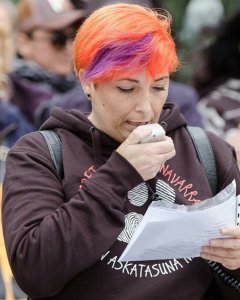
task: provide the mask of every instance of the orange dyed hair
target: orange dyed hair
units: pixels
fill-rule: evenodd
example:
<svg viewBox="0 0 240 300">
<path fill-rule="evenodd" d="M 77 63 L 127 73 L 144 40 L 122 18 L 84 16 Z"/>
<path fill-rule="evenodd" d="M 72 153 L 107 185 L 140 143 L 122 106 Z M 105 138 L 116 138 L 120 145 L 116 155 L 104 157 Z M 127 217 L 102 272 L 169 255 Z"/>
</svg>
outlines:
<svg viewBox="0 0 240 300">
<path fill-rule="evenodd" d="M 175 44 L 170 34 L 171 17 L 166 11 L 165 14 L 148 9 L 139 5 L 125 4 L 115 4 L 105 6 L 97 10 L 87 18 L 80 28 L 75 38 L 73 45 L 73 53 L 74 65 L 76 72 L 83 71 L 83 81 L 100 81 L 117 79 L 134 74 L 146 68 L 149 75 L 153 77 L 157 74 L 169 73 L 170 74 L 175 71 L 178 64 L 178 59 L 176 53 Z"/>
</svg>

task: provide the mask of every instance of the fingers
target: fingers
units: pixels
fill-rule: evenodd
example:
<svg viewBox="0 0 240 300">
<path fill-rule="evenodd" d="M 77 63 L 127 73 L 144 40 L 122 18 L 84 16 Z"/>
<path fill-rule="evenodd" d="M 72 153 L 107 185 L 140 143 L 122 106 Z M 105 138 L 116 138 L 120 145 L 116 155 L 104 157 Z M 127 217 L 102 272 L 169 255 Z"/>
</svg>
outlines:
<svg viewBox="0 0 240 300">
<path fill-rule="evenodd" d="M 171 138 L 166 136 L 163 141 L 151 143 L 145 143 L 141 144 L 137 142 L 145 135 L 151 134 L 151 131 L 145 132 L 141 132 L 140 135 L 136 129 L 116 150 L 123 157 L 135 168 L 145 181 L 154 178 L 159 171 L 162 164 L 175 155 L 175 150 L 173 142 Z"/>
<path fill-rule="evenodd" d="M 170 137 L 166 136 L 163 141 L 151 143 L 141 144 L 137 145 L 138 149 L 138 153 L 144 155 L 145 157 L 149 157 L 153 164 L 157 164 L 157 165 L 161 164 L 170 159 L 177 154 L 172 140 Z"/>
<path fill-rule="evenodd" d="M 138 144 L 142 138 L 144 138 L 150 135 L 151 133 L 151 129 L 142 129 L 137 127 L 133 132 L 132 130 L 132 132 L 125 141 L 124 143 L 127 145 L 129 145 Z"/>
<path fill-rule="evenodd" d="M 240 238 L 240 226 L 234 226 L 230 227 L 227 227 L 220 230 L 221 234 L 225 235 L 232 236 Z"/>
<path fill-rule="evenodd" d="M 222 239 L 218 239 L 212 240 L 209 242 L 209 246 L 215 248 L 223 248 L 236 250 L 240 250 L 240 238 L 224 238 Z"/>
<path fill-rule="evenodd" d="M 163 154 L 174 151 L 175 154 L 175 149 L 173 141 L 170 137 L 166 136 L 165 136 L 163 141 L 153 143 L 149 143 L 150 145 L 149 150 L 161 154 Z"/>
<path fill-rule="evenodd" d="M 231 270 L 235 270 L 239 268 L 240 266 L 240 259 L 217 256 L 218 255 L 208 254 L 204 253 L 203 255 L 201 252 L 201 256 L 204 260 L 205 259 L 216 262 L 221 264 L 226 268 Z"/>
<path fill-rule="evenodd" d="M 158 142 L 154 142 L 140 143 L 140 140 L 146 138 L 152 134 L 152 129 L 137 127 L 127 138 L 116 150 L 123 157 L 135 168 L 145 181 L 154 178 L 159 171 L 161 166 L 168 160 L 172 158 L 176 154 L 175 149 L 173 142 L 171 138 L 166 135 L 163 140 Z"/>
<path fill-rule="evenodd" d="M 214 261 L 220 263 L 227 268 L 232 270 L 240 268 L 240 226 L 234 226 L 232 227 L 221 229 L 221 233 L 229 237 L 217 239 L 213 239 L 209 241 L 209 245 L 202 247 L 200 254 L 202 258 Z"/>
<path fill-rule="evenodd" d="M 202 247 L 202 253 L 210 255 L 213 255 L 218 256 L 224 258 L 239 258 L 240 260 L 240 249 L 236 247 L 237 248 L 221 248 L 215 247 L 206 246 Z"/>
<path fill-rule="evenodd" d="M 205 259 L 220 263 L 227 268 L 232 270 L 237 269 L 240 267 L 240 250 L 227 249 L 221 248 L 212 247 L 204 246 L 203 248 L 202 246 L 202 251 L 200 254 L 201 257 Z"/>
</svg>

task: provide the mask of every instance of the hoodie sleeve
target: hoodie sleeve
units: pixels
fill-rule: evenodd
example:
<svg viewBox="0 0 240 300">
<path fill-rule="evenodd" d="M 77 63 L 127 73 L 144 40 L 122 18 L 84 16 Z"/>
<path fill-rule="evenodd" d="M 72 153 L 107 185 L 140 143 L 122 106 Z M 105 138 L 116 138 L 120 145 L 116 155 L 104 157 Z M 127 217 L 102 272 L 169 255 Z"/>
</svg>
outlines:
<svg viewBox="0 0 240 300">
<path fill-rule="evenodd" d="M 29 295 L 34 298 L 49 297 L 56 294 L 72 279 L 82 271 L 88 268 L 98 261 L 105 252 L 112 246 L 124 225 L 124 216 L 123 209 L 126 199 L 127 190 L 142 182 L 141 177 L 133 167 L 115 151 L 105 164 L 96 172 L 95 176 L 84 184 L 84 188 L 81 189 L 66 203 L 61 181 L 57 174 L 46 145 L 40 133 L 31 133 L 20 139 L 8 155 L 4 189 L 2 213 L 5 242 L 10 263 L 13 273 L 20 287 Z"/>
<path fill-rule="evenodd" d="M 218 179 L 218 189 L 219 191 L 223 189 L 235 179 L 236 183 L 236 187 L 237 189 L 236 194 L 239 195 L 240 193 L 240 173 L 237 165 L 236 156 L 234 149 L 229 145 L 211 133 L 209 133 L 209 138 L 213 147 L 214 152 L 217 165 Z M 240 292 L 233 288 L 225 284 L 218 274 L 218 272 L 213 272 L 215 279 L 216 288 L 219 290 L 220 300 L 235 300 L 240 299 Z M 236 270 L 231 270 L 227 269 L 220 265 L 223 271 L 234 278 L 236 280 L 240 283 L 240 268 Z"/>
</svg>

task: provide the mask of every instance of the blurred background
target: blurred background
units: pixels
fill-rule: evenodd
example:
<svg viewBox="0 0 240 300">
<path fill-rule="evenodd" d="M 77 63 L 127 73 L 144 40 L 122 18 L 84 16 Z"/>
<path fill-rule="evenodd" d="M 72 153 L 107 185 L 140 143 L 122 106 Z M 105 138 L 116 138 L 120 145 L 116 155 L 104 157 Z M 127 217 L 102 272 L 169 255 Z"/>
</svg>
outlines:
<svg viewBox="0 0 240 300">
<path fill-rule="evenodd" d="M 154 7 L 161 7 L 167 9 L 171 14 L 174 20 L 173 25 L 174 32 L 173 33 L 176 37 L 178 48 L 178 52 L 182 66 L 174 75 L 174 78 L 179 81 L 187 83 L 192 83 L 191 79 L 193 72 L 193 64 L 191 55 L 200 40 L 205 43 L 211 38 L 214 33 L 214 27 L 218 27 L 218 22 L 224 17 L 232 15 L 236 10 L 240 9 L 240 0 L 153 0 Z M 87 6 L 88 0 L 73 0 L 80 8 L 84 8 Z M 11 0 L 15 4 L 19 2 L 19 0 Z M 99 0 L 95 0 L 93 2 L 99 2 Z M 196 36 L 197 32 L 201 36 Z M 187 21 L 186 18 L 186 13 L 187 15 Z"/>
</svg>

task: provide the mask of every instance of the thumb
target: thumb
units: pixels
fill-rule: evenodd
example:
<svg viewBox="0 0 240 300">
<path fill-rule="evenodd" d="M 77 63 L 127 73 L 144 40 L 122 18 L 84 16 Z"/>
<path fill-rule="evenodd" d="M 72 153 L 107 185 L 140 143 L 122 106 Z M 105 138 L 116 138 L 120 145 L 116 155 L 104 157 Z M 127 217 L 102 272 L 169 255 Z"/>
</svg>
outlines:
<svg viewBox="0 0 240 300">
<path fill-rule="evenodd" d="M 146 129 L 136 128 L 136 130 L 135 128 L 127 138 L 124 143 L 127 145 L 130 145 L 137 144 L 141 141 L 140 140 L 150 135 L 152 131 L 151 129 Z"/>
</svg>

